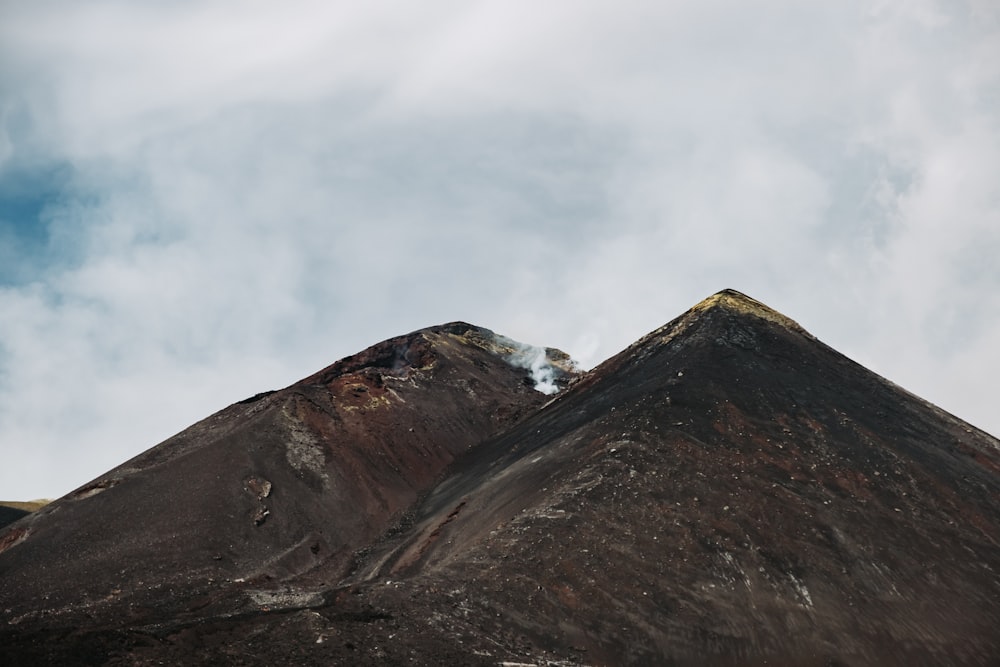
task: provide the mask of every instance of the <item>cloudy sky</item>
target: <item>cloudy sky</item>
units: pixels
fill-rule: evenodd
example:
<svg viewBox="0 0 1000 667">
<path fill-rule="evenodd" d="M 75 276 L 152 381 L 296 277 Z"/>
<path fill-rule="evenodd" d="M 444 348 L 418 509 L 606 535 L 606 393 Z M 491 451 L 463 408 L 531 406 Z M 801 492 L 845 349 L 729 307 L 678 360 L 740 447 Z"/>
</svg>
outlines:
<svg viewBox="0 0 1000 667">
<path fill-rule="evenodd" d="M 58 497 L 236 399 L 283 386 L 382 339 L 433 324 L 464 319 L 529 343 L 561 347 L 589 368 L 720 288 L 738 288 L 792 317 L 829 345 L 983 429 L 1000 435 L 1000 9 L 996 2 L 739 0 L 483 2 L 52 1 L 0 2 L 0 498 Z"/>
</svg>

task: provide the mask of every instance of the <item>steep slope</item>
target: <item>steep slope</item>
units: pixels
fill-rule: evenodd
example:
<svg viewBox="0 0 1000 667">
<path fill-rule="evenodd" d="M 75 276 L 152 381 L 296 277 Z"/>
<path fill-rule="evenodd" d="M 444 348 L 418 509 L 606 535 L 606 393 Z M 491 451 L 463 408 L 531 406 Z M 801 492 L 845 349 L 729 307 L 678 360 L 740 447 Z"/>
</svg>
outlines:
<svg viewBox="0 0 1000 667">
<path fill-rule="evenodd" d="M 13 663 L 150 664 L 724 664 L 875 665 L 1000 664 L 1000 442 L 861 367 L 818 341 L 791 320 L 742 294 L 728 290 L 711 297 L 574 382 L 551 400 L 532 390 L 523 373 L 502 362 L 513 351 L 506 341 L 464 324 L 423 333 L 436 361 L 427 364 L 419 341 L 385 343 L 292 387 L 224 412 L 122 468 L 146 470 L 145 488 L 220 502 L 212 474 L 237 481 L 243 504 L 226 512 L 228 536 L 250 534 L 229 553 L 198 528 L 183 534 L 206 555 L 221 555 L 215 582 L 192 587 L 194 565 L 180 582 L 201 595 L 135 594 L 118 623 L 86 621 L 78 632 L 64 629 L 66 606 L 19 597 L 77 590 L 58 575 L 31 589 L 32 558 L 54 563 L 41 547 L 13 555 L 40 537 L 43 512 L 0 532 L 0 610 L 14 602 L 27 609 L 0 636 Z M 323 471 L 337 476 L 336 493 L 289 462 L 308 461 L 290 428 L 269 414 L 299 406 L 295 423 L 324 447 Z M 125 512 L 127 476 L 112 474 L 77 492 L 91 502 L 109 498 L 103 512 Z M 129 549 L 108 536 L 110 555 L 71 572 L 105 576 Z M 243 442 L 185 468 L 185 478 L 161 472 L 230 437 Z M 424 458 L 407 454 L 431 443 L 457 443 Z M 470 438 L 409 438 L 411 427 Z M 167 561 L 154 556 L 158 581 L 173 581 Z M 302 534 L 322 536 L 316 555 Z M 360 447 L 337 448 L 349 432 Z M 250 527 L 263 505 L 270 511 L 261 524 Z M 307 506 L 316 499 L 331 503 L 321 512 Z M 337 415 L 325 432 L 318 415 Z M 149 500 L 161 512 L 176 505 Z M 272 542 L 257 537 L 278 527 Z M 10 565 L 28 568 L 21 579 Z"/>
<path fill-rule="evenodd" d="M 0 537 L 0 606 L 10 627 L 28 627 L 36 621 L 55 627 L 151 624 L 235 613 L 266 604 L 255 587 L 319 567 L 334 580 L 350 567 L 354 553 L 378 535 L 433 482 L 456 456 L 548 399 L 534 390 L 527 371 L 509 363 L 519 346 L 484 329 L 457 322 L 386 341 L 342 361 L 282 391 L 262 394 L 227 408 L 9 527 Z M 564 382 L 573 373 L 566 356 L 551 349 L 557 381 Z"/>
<path fill-rule="evenodd" d="M 1000 443 L 875 375 L 815 340 L 789 319 L 736 292 L 726 291 L 709 299 L 599 367 L 552 404 L 471 453 L 414 513 L 413 527 L 375 552 L 355 579 L 363 587 L 388 580 L 403 583 L 369 588 L 379 609 L 411 605 L 400 591 L 445 616 L 432 624 L 436 632 L 458 634 L 471 649 L 529 661 L 548 654 L 598 664 L 720 661 L 738 664 L 768 660 L 789 664 L 995 664 L 1000 658 Z"/>
</svg>

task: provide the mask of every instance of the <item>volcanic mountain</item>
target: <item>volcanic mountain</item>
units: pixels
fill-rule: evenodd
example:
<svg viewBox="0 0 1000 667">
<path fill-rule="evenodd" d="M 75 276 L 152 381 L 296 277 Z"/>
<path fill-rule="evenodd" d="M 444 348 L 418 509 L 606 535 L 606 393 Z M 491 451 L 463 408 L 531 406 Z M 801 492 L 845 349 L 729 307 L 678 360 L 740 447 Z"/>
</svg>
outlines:
<svg viewBox="0 0 1000 667">
<path fill-rule="evenodd" d="M 229 407 L 0 532 L 0 640 L 5 664 L 816 664 L 1000 664 L 1000 442 L 863 368 L 815 339 L 794 322 L 739 292 L 717 293 L 586 374 L 577 372 L 565 354 L 547 348 L 548 368 L 562 390 L 552 398 L 535 391 L 520 344 L 469 324 L 453 323 L 385 341 L 289 387 Z"/>
</svg>

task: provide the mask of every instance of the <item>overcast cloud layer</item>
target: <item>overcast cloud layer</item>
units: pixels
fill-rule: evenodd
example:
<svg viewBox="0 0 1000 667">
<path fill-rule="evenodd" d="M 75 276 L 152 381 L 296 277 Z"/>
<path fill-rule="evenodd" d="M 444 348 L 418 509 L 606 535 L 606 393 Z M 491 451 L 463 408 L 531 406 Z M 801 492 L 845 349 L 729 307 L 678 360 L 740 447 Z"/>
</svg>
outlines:
<svg viewBox="0 0 1000 667">
<path fill-rule="evenodd" d="M 1000 314 L 1000 11 L 995 1 L 766 2 L 225 2 L 4 2 L 0 11 L 0 498 L 58 497 L 232 401 L 287 384 L 384 338 L 448 320 L 468 320 L 527 343 L 560 347 L 590 367 L 720 288 L 734 287 L 770 304 L 859 362 L 994 434 L 999 434 Z"/>
</svg>

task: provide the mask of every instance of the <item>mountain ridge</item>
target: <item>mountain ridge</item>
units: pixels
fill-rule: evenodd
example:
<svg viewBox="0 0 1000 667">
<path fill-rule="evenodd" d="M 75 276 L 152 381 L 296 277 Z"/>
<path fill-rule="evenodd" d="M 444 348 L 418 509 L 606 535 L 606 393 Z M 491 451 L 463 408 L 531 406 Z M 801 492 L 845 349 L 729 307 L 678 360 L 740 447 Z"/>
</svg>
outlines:
<svg viewBox="0 0 1000 667">
<path fill-rule="evenodd" d="M 900 388 L 822 343 L 788 317 L 732 289 L 704 300 L 587 373 L 577 373 L 564 354 L 549 350 L 562 391 L 551 397 L 535 392 L 531 365 L 515 359 L 522 345 L 466 322 L 441 325 L 384 341 L 287 387 L 228 407 L 60 501 L 0 533 L 0 608 L 7 612 L 0 638 L 24 664 L 60 664 L 87 646 L 85 664 L 143 664 L 160 661 L 200 664 L 394 664 L 456 662 L 471 664 L 989 664 L 1000 659 L 994 624 L 1000 609 L 1000 441 Z M 186 508 L 201 528 L 155 518 L 171 508 L 169 494 L 141 496 L 127 490 L 140 483 L 151 489 L 175 486 L 213 506 L 209 512 Z M 69 567 L 51 554 L 68 522 L 105 531 L 106 548 L 95 556 L 91 542 L 74 543 L 85 562 Z M 120 567 L 135 559 L 147 566 L 143 579 L 161 577 L 159 588 L 127 590 L 137 579 Z M 144 517 L 156 539 L 128 544 L 129 516 Z M 179 566 L 150 548 L 188 559 Z M 96 580 L 86 585 L 65 578 L 72 573 Z"/>
<path fill-rule="evenodd" d="M 222 604 L 222 614 L 237 602 L 218 596 L 216 582 L 287 577 L 323 563 L 335 571 L 349 567 L 353 552 L 374 536 L 438 477 L 443 467 L 474 443 L 545 399 L 530 387 L 527 371 L 511 366 L 501 354 L 461 338 L 466 331 L 437 327 L 387 340 L 286 388 L 228 406 L 18 522 L 0 544 L 0 606 L 16 618 L 33 618 L 34 598 L 55 597 L 49 614 L 71 618 L 83 613 L 113 618 L 126 606 L 136 621 L 159 614 L 158 601 L 164 597 L 180 616 Z M 152 580 L 133 567 L 109 569 L 114 561 L 144 562 L 155 573 Z M 80 581 L 67 591 L 58 581 Z M 485 329 L 476 329 L 483 341 L 493 334 Z M 106 556 L 106 544 L 115 544 L 114 555 Z"/>
<path fill-rule="evenodd" d="M 995 502 L 1000 496 L 1000 485 L 995 475 L 997 441 L 990 436 L 966 441 L 981 454 L 973 457 L 953 447 L 924 447 L 920 438 L 915 438 L 910 418 L 921 416 L 916 409 L 904 418 L 890 419 L 895 424 L 889 437 L 877 437 L 874 429 L 880 421 L 890 418 L 889 410 L 908 403 L 911 396 L 826 346 L 814 347 L 811 336 L 801 336 L 801 328 L 788 326 L 784 319 L 760 318 L 778 326 L 770 331 L 755 330 L 758 341 L 746 333 L 744 319 L 731 317 L 731 312 L 746 314 L 743 308 L 727 308 L 731 301 L 728 295 L 705 308 L 694 309 L 653 334 L 661 345 L 639 344 L 598 367 L 542 411 L 537 412 L 497 437 L 493 444 L 486 442 L 457 465 L 467 465 L 470 472 L 464 476 L 472 482 L 465 485 L 461 473 L 454 475 L 448 484 L 437 487 L 425 503 L 428 508 L 423 518 L 415 520 L 409 544 L 394 545 L 389 554 L 374 558 L 374 567 L 357 578 L 358 582 L 400 577 L 404 580 L 415 572 L 433 582 L 435 569 L 448 571 L 457 559 L 471 569 L 466 553 L 478 544 L 503 542 L 504 532 L 521 530 L 514 526 L 526 512 L 530 519 L 567 521 L 573 514 L 559 494 L 570 496 L 578 493 L 593 494 L 608 473 L 592 471 L 605 468 L 583 466 L 575 474 L 566 472 L 580 457 L 619 458 L 638 448 L 637 460 L 648 459 L 648 450 L 665 440 L 672 443 L 674 456 L 679 449 L 686 449 L 700 469 L 698 475 L 716 470 L 715 480 L 723 479 L 723 469 L 707 467 L 706 455 L 721 455 L 737 470 L 734 479 L 750 476 L 748 482 L 734 484 L 715 481 L 714 485 L 701 484 L 698 494 L 682 499 L 694 513 L 706 498 L 725 496 L 700 521 L 717 523 L 731 512 L 739 512 L 743 503 L 757 504 L 759 498 L 774 494 L 764 506 L 781 514 L 786 503 L 799 502 L 788 522 L 789 529 L 818 538 L 824 547 L 819 549 L 808 540 L 755 550 L 746 546 L 755 542 L 775 542 L 775 536 L 764 539 L 746 539 L 749 534 L 767 535 L 762 516 L 742 516 L 728 528 L 726 540 L 718 540 L 719 528 L 708 533 L 689 527 L 688 538 L 693 539 L 691 553 L 681 557 L 683 561 L 707 558 L 721 562 L 715 573 L 731 584 L 737 575 L 745 582 L 748 600 L 743 600 L 747 611 L 764 604 L 780 609 L 790 600 L 794 608 L 808 611 L 802 620 L 812 617 L 818 605 L 826 605 L 830 628 L 838 627 L 845 634 L 863 638 L 871 630 L 854 621 L 856 602 L 876 592 L 881 597 L 887 589 L 902 597 L 898 590 L 908 587 L 907 595 L 926 600 L 927 595 L 913 581 L 920 564 L 899 555 L 916 548 L 918 553 L 935 553 L 944 561 L 938 541 L 946 538 L 964 546 L 951 554 L 950 559 L 960 559 L 966 555 L 964 549 L 980 554 L 982 564 L 992 573 L 997 571 L 998 521 Z M 658 423 L 671 434 L 655 437 L 641 419 L 663 412 L 662 407 L 648 413 L 628 414 L 631 405 L 641 404 L 642 397 L 655 394 L 643 387 L 632 388 L 632 395 L 616 404 L 603 406 L 597 413 L 600 419 L 611 419 L 616 425 L 601 425 L 602 438 L 593 443 L 578 434 L 587 430 L 587 417 L 572 405 L 573 398 L 585 392 L 590 402 L 602 392 L 601 381 L 618 389 L 629 385 L 628 372 L 641 365 L 646 372 L 657 355 L 667 355 L 689 344 L 675 335 L 678 329 L 718 348 L 744 351 L 750 347 L 762 353 L 767 336 L 793 335 L 809 342 L 810 349 L 824 352 L 814 358 L 824 365 L 824 374 L 851 379 L 857 397 L 852 408 L 853 420 L 841 415 L 822 415 L 828 402 L 809 395 L 823 392 L 812 386 L 801 387 L 791 401 L 782 401 L 792 409 L 784 414 L 775 410 L 767 412 L 778 425 L 770 427 L 747 418 L 747 412 L 720 393 L 712 401 L 704 402 L 705 382 L 698 385 L 700 404 L 686 410 L 682 408 L 689 399 L 680 389 L 690 375 L 701 371 L 689 353 L 674 356 L 681 366 L 673 367 L 671 373 L 648 373 L 644 378 L 677 378 L 667 396 L 668 408 L 674 415 Z M 755 633 L 747 633 L 745 627 L 752 627 L 753 614 L 744 611 L 745 624 L 738 633 L 731 626 L 713 630 L 719 647 L 738 655 L 774 652 L 791 628 L 778 624 L 770 629 L 761 619 L 755 619 L 759 627 Z M 996 613 L 996 607 L 977 586 L 962 585 L 963 593 L 957 596 L 950 586 L 931 585 L 929 581 L 926 586 L 939 589 L 933 599 L 950 602 L 944 615 L 926 612 L 932 620 L 891 605 L 893 615 L 902 616 L 933 638 L 932 627 L 943 627 L 957 608 L 965 606 Z M 937 662 L 944 660 L 959 647 L 949 643 L 943 648 L 918 633 L 892 638 L 894 642 L 912 645 L 927 642 L 918 650 L 904 653 L 904 659 L 885 652 L 878 639 L 856 640 L 853 649 L 843 653 L 864 664 L 882 664 L 913 659 L 921 655 L 932 655 Z M 685 646 L 685 628 L 673 628 L 680 636 L 670 636 L 670 630 L 662 630 L 660 642 L 630 656 L 629 661 L 644 662 L 655 658 L 662 646 L 671 646 L 674 653 L 692 661 L 713 653 L 706 644 Z M 576 629 L 565 643 L 574 646 L 587 646 L 587 656 L 600 656 L 600 661 L 616 662 L 631 651 L 637 651 L 642 642 L 634 639 L 631 646 L 609 646 L 593 639 L 599 632 L 584 627 Z M 953 520 L 924 516 L 916 525 L 916 532 L 896 527 L 898 514 L 909 511 L 916 515 L 938 511 L 941 506 L 959 508 L 964 502 L 964 515 L 971 520 L 968 533 L 952 529 Z M 555 420 L 553 411 L 571 412 L 571 419 L 547 441 L 533 440 L 530 446 L 520 445 L 526 433 Z M 997 651 L 996 642 L 990 638 L 989 623 L 967 632 L 976 638 L 979 657 L 971 661 L 974 665 Z M 844 559 L 856 563 L 853 585 L 838 585 L 847 589 L 847 597 L 830 588 Z M 576 475 L 563 492 L 539 498 L 538 488 L 545 484 L 551 487 L 558 475 Z M 543 465 L 535 454 L 542 451 L 554 456 L 563 447 L 569 448 L 545 474 L 530 470 L 533 465 Z M 961 422 L 952 418 L 951 424 L 938 427 L 937 438 L 942 441 L 968 433 Z M 813 441 L 780 443 L 784 432 L 799 432 L 796 422 L 805 427 Z M 516 548 L 519 540 L 509 539 L 504 548 L 484 549 L 493 557 L 482 559 L 489 562 Z M 960 470 L 952 479 L 950 489 L 934 481 L 937 470 Z M 880 533 L 857 529 L 853 524 L 862 516 L 879 525 Z M 583 569 L 578 559 L 570 558 L 557 549 L 546 554 L 554 560 L 575 562 L 574 569 Z M 593 619 L 609 613 L 603 601 L 590 608 L 585 618 Z M 866 559 L 864 541 L 883 544 L 875 559 Z M 950 576 L 958 580 L 973 576 L 976 565 L 967 571 L 952 565 Z M 892 567 L 884 562 L 905 562 L 897 579 L 883 571 Z M 723 379 L 716 387 L 746 379 L 734 373 L 721 372 Z M 835 637 L 828 630 L 820 642 L 835 652 Z M 560 532 L 563 540 L 581 542 L 578 530 Z M 844 516 L 830 515 L 830 506 L 835 503 L 845 504 Z M 529 560 L 547 552 L 539 543 L 534 543 Z M 609 498 L 598 495 L 588 506 L 599 509 Z M 495 615 L 507 617 L 514 614 L 513 608 L 500 606 Z M 995 576 L 986 576 L 989 588 L 996 595 L 998 582 Z M 597 584 L 584 585 L 577 579 L 571 590 L 593 589 Z M 768 594 L 751 593 L 751 588 L 764 586 L 774 589 Z M 564 580 L 558 583 L 549 582 L 547 589 L 563 590 L 567 584 Z M 706 423 L 696 428 L 697 415 L 713 415 Z M 629 484 L 619 482 L 614 493 L 627 494 Z M 751 373 L 761 370 L 751 364 L 734 370 Z M 664 608 L 650 610 L 648 618 L 664 616 Z M 630 563 L 627 571 L 642 572 L 642 563 Z M 795 456 L 786 457 L 781 454 L 786 447 L 796 447 Z M 934 482 L 941 488 L 920 491 L 921 485 Z M 688 572 L 694 587 L 701 571 Z M 740 561 L 748 561 L 756 566 L 753 575 Z M 535 635 L 536 645 L 545 645 L 546 636 Z M 594 542 L 586 542 L 588 554 L 596 551 Z M 523 450 L 516 456 L 500 453 L 515 450 L 520 446 Z M 783 384 L 795 385 L 790 381 L 771 388 L 780 395 Z M 632 520 L 619 523 L 635 526 L 639 518 L 633 515 Z M 562 599 L 560 604 L 553 604 L 554 612 L 569 603 Z M 630 615 L 623 610 L 620 623 L 627 623 Z M 534 580 L 521 593 L 530 596 Z M 800 646 L 791 655 L 800 657 L 805 648 Z M 730 606 L 727 614 L 738 617 L 737 609 Z M 586 523 L 599 523 L 602 513 L 596 512 L 597 518 Z M 485 501 L 477 502 L 476 493 L 487 496 Z M 609 417 L 610 413 L 625 414 L 617 420 Z M 734 443 L 734 434 L 748 444 Z M 528 482 L 514 487 L 512 479 Z M 578 599 L 572 603 L 578 610 L 583 603 Z M 866 407 L 866 395 L 876 398 Z M 700 324 L 707 326 L 705 331 L 693 330 Z M 738 547 L 737 539 L 745 539 L 743 549 Z M 822 597 L 816 592 L 816 586 L 825 591 Z M 824 520 L 816 521 L 812 517 L 825 515 Z M 629 468 L 629 480 L 637 468 Z M 657 585 L 647 582 L 646 586 L 654 590 Z M 799 369 L 793 368 L 785 374 L 792 375 Z M 786 346 L 778 348 L 784 353 L 791 348 Z M 671 332 L 664 340 L 663 330 Z M 803 560 L 802 553 L 813 554 Z M 807 650 L 816 651 L 815 643 Z M 607 526 L 620 522 L 606 521 Z M 744 538 L 736 538 L 742 530 Z M 936 565 L 944 571 L 948 566 Z M 976 465 L 970 468 L 969 459 Z"/>
</svg>

